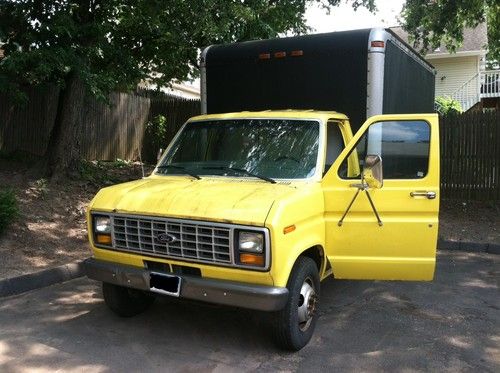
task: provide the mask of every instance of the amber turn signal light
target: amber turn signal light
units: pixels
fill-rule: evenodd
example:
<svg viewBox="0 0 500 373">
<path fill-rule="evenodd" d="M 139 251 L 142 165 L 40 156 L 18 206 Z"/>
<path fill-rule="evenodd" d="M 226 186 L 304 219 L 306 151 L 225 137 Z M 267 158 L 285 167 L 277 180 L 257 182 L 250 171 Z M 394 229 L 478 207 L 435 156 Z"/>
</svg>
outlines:
<svg viewBox="0 0 500 373">
<path fill-rule="evenodd" d="M 290 225 L 288 226 L 283 229 L 283 233 L 286 234 L 292 232 L 296 229 L 296 226 L 294 225 Z"/>
<path fill-rule="evenodd" d="M 240 263 L 248 265 L 263 266 L 264 266 L 264 256 L 260 255 L 245 253 L 241 253 L 240 256 Z"/>
<path fill-rule="evenodd" d="M 110 245 L 111 243 L 111 237 L 110 235 L 98 234 L 96 236 L 96 242 L 100 244 Z"/>
</svg>

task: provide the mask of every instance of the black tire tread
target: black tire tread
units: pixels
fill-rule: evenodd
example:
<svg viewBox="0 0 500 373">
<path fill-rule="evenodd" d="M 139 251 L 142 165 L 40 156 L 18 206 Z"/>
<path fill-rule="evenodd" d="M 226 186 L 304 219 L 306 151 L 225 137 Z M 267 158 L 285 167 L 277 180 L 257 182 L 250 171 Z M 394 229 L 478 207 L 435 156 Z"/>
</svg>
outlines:
<svg viewBox="0 0 500 373">
<path fill-rule="evenodd" d="M 102 287 L 103 295 L 106 305 L 116 314 L 121 317 L 132 317 L 145 311 L 153 303 L 155 298 L 154 295 L 138 290 L 103 282 Z"/>
<path fill-rule="evenodd" d="M 301 282 L 300 286 L 302 286 L 302 279 L 306 277 L 308 274 L 312 274 L 316 283 L 316 292 L 319 297 L 319 277 L 317 265 L 310 257 L 300 256 L 295 263 L 286 287 L 290 290 L 290 298 L 286 305 L 282 310 L 277 312 L 275 316 L 274 338 L 279 347 L 290 351 L 297 351 L 304 347 L 309 341 L 314 331 L 315 319 L 308 330 L 308 336 L 304 339 L 293 336 L 290 328 L 288 327 L 293 317 L 293 312 L 296 312 L 294 304 L 291 308 L 290 303 L 296 303 L 291 299 L 294 298 L 292 293 L 293 289 L 296 285 L 297 281 Z"/>
</svg>

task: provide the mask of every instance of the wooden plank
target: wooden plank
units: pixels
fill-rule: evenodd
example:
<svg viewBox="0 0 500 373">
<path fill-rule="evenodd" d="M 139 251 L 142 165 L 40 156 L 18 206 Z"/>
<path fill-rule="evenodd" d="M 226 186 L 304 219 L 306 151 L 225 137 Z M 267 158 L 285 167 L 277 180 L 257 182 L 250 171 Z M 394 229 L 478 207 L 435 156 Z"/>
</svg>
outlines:
<svg viewBox="0 0 500 373">
<path fill-rule="evenodd" d="M 466 166 L 466 170 L 464 174 L 464 178 L 465 180 L 464 185 L 470 186 L 467 188 L 465 188 L 466 195 L 465 199 L 470 200 L 472 195 L 474 192 L 474 186 L 473 182 L 474 178 L 473 157 L 472 149 L 474 140 L 474 132 L 475 128 L 474 124 L 474 115 L 470 115 L 465 123 L 466 129 L 465 148 L 466 158 L 465 156 Z"/>
<path fill-rule="evenodd" d="M 491 183 L 491 173 L 492 169 L 490 168 L 491 164 L 489 158 L 491 155 L 490 150 L 491 132 L 492 128 L 489 119 L 488 113 L 485 113 L 485 115 L 478 116 L 478 120 L 481 130 L 479 134 L 477 140 L 481 145 L 478 150 L 478 154 L 481 158 L 480 173 L 480 180 L 483 191 L 481 198 L 485 200 L 489 199 L 493 185 Z"/>
<path fill-rule="evenodd" d="M 497 110 L 491 114 L 491 131 L 494 135 L 492 143 L 493 148 L 491 152 L 490 156 L 493 156 L 492 160 L 492 164 L 494 168 L 492 181 L 495 185 L 495 189 L 491 195 L 492 200 L 500 201 L 500 111 Z"/>
</svg>

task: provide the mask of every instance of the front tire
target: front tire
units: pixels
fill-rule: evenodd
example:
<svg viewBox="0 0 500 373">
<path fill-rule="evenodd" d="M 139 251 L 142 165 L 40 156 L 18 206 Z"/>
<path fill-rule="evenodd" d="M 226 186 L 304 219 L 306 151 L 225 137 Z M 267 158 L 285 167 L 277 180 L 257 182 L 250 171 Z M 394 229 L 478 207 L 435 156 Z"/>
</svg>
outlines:
<svg viewBox="0 0 500 373">
<path fill-rule="evenodd" d="M 143 312 L 154 302 L 155 297 L 153 294 L 139 290 L 120 286 L 103 282 L 102 287 L 103 295 L 105 303 L 113 312 L 122 317 L 131 317 Z"/>
<path fill-rule="evenodd" d="M 309 341 L 313 335 L 318 316 L 317 308 L 319 300 L 320 288 L 320 283 L 318 270 L 316 264 L 311 258 L 305 257 L 299 257 L 294 266 L 287 285 L 289 292 L 289 298 L 284 308 L 276 314 L 275 335 L 277 344 L 286 350 L 297 351 L 303 348 Z"/>
</svg>

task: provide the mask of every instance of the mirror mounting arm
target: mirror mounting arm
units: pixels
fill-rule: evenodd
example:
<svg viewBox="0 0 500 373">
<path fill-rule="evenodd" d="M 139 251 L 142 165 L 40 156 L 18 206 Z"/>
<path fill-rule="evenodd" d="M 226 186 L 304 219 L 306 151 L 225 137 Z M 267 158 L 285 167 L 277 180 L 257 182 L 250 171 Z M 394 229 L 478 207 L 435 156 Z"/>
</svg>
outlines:
<svg viewBox="0 0 500 373">
<path fill-rule="evenodd" d="M 375 215 L 377 219 L 378 225 L 381 226 L 383 225 L 383 222 L 382 222 L 377 210 L 369 193 L 367 189 L 364 189 L 366 193 L 366 195 L 372 208 L 372 210 Z"/>
<path fill-rule="evenodd" d="M 383 223 L 380 217 L 371 197 L 368 190 L 368 185 L 362 179 L 362 182 L 358 184 L 352 184 L 349 186 L 358 188 L 357 189 L 357 190 L 346 210 L 341 218 L 338 222 L 339 227 L 343 225 L 343 222 L 345 218 L 349 212 L 356 199 L 361 191 L 365 192 L 371 206 L 373 212 L 377 219 L 378 225 L 383 227 Z"/>
</svg>

